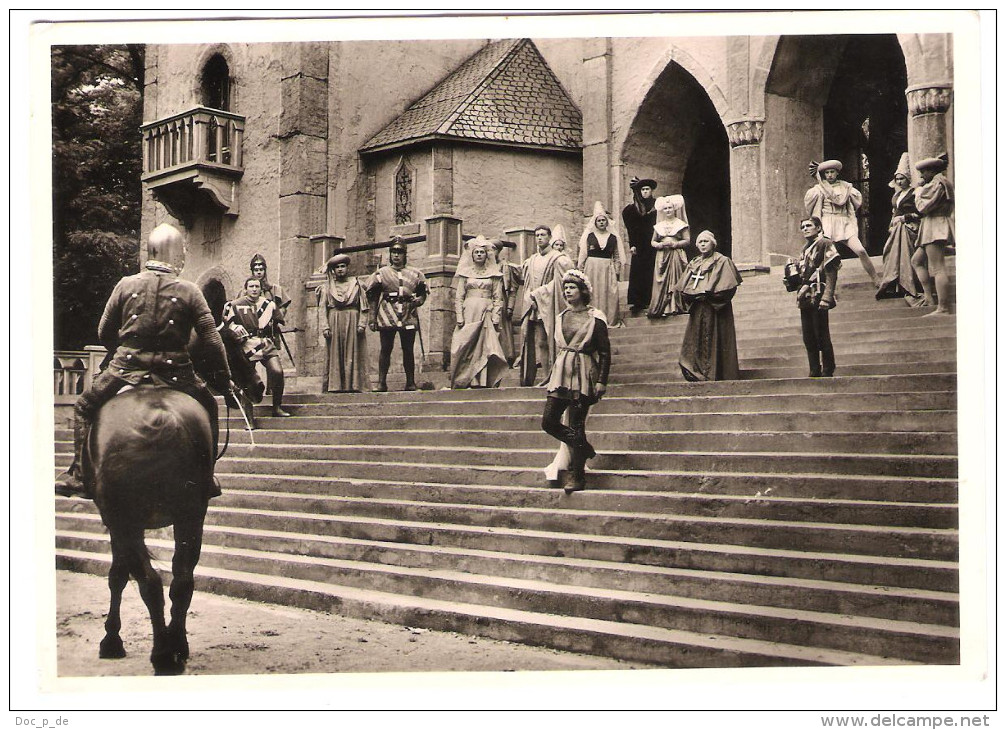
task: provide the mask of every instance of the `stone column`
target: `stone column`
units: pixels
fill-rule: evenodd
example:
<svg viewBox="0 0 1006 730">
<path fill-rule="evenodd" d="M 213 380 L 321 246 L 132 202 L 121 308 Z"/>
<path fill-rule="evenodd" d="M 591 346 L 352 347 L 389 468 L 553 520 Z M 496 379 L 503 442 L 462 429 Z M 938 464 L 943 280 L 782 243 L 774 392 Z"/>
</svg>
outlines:
<svg viewBox="0 0 1006 730">
<path fill-rule="evenodd" d="M 423 334 L 425 350 L 424 368 L 445 370 L 449 364 L 450 345 L 456 322 L 452 281 L 457 266 L 462 244 L 462 220 L 449 215 L 438 215 L 425 218 L 427 255 L 424 263 L 419 267 L 426 277 L 431 292 L 420 314 L 426 309 Z"/>
<path fill-rule="evenodd" d="M 533 229 L 525 228 L 514 228 L 504 231 L 507 239 L 516 243 L 517 247 L 511 256 L 510 262 L 518 265 L 536 251 L 536 246 Z"/>
<path fill-rule="evenodd" d="M 594 201 L 600 200 L 609 210 L 612 205 L 611 179 L 612 175 L 611 128 L 611 40 L 606 38 L 589 38 L 583 40 L 584 46 L 582 72 L 585 76 L 584 85 L 585 93 L 582 104 L 583 142 L 583 213 L 587 215 L 592 212 Z"/>
<path fill-rule="evenodd" d="M 948 132 L 948 111 L 952 103 L 952 85 L 948 81 L 911 85 L 906 91 L 909 114 L 909 155 L 913 165 L 916 161 L 943 153 L 951 153 L 952 139 Z M 913 170 L 913 183 L 921 182 L 917 172 Z M 953 158 L 951 154 L 951 171 L 953 166 Z"/>
<path fill-rule="evenodd" d="M 328 168 L 327 163 L 328 129 L 328 43 L 283 43 L 279 49 L 281 65 L 281 109 L 277 134 L 279 150 L 280 259 L 278 265 L 270 262 L 270 272 L 288 292 L 292 300 L 287 316 L 287 326 L 305 329 L 308 297 L 305 286 L 313 271 L 314 253 L 310 237 L 326 230 Z M 304 365 L 318 358 L 302 357 L 306 348 L 318 348 L 302 333 L 286 338 L 296 360 Z"/>
<path fill-rule="evenodd" d="M 750 271 L 763 268 L 764 258 L 762 239 L 762 209 L 761 170 L 763 119 L 740 119 L 726 124 L 730 148 L 731 230 L 732 245 L 731 258 L 739 268 Z"/>
</svg>

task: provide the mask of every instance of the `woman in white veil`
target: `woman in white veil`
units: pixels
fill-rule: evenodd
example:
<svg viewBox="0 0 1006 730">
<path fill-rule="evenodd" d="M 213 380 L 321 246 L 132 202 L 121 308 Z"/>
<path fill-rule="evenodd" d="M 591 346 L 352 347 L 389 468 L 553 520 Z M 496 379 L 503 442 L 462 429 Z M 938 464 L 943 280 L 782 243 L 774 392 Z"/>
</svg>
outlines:
<svg viewBox="0 0 1006 730">
<path fill-rule="evenodd" d="M 673 292 L 673 287 L 688 264 L 688 258 L 685 250 L 691 240 L 684 198 L 680 195 L 658 197 L 655 205 L 657 212 L 657 222 L 654 228 L 652 245 L 657 251 L 652 292 L 648 316 L 654 318 L 685 313 L 686 309 L 679 292 Z"/>
</svg>

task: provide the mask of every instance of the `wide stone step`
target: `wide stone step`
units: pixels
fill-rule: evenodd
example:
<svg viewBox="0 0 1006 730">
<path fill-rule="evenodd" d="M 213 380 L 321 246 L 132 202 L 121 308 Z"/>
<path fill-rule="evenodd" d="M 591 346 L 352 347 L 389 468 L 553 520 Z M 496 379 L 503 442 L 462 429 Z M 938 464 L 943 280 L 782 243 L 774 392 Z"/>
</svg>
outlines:
<svg viewBox="0 0 1006 730">
<path fill-rule="evenodd" d="M 644 450 L 668 452 L 715 449 L 730 452 L 779 452 L 925 454 L 954 455 L 957 450 L 956 434 L 943 432 L 815 432 L 695 431 L 691 432 L 647 430 L 631 431 L 610 431 L 595 428 L 591 428 L 591 443 L 600 451 Z M 252 437 L 256 444 L 275 446 L 342 445 L 424 446 L 509 449 L 526 448 L 546 449 L 556 446 L 556 441 L 539 429 L 523 430 L 538 425 L 529 418 L 504 430 L 481 431 L 472 423 L 467 430 L 453 429 L 449 423 L 433 429 L 381 430 L 367 428 L 320 431 L 311 430 L 239 431 L 231 431 L 230 440 L 236 455 L 251 455 L 248 451 L 236 449 L 249 446 Z"/>
<path fill-rule="evenodd" d="M 590 410 L 589 420 L 608 414 L 632 414 L 675 415 L 685 413 L 778 413 L 809 414 L 824 422 L 832 412 L 886 411 L 890 412 L 955 410 L 958 396 L 954 391 L 887 393 L 822 392 L 815 393 L 717 396 L 713 395 L 629 397 L 607 396 Z M 358 419 L 377 419 L 407 416 L 428 418 L 437 416 L 472 415 L 487 419 L 487 405 L 478 396 L 487 391 L 467 391 L 468 399 L 457 398 L 441 401 L 389 401 L 378 406 L 350 402 L 330 401 L 288 405 L 295 417 L 280 419 L 268 417 L 263 409 L 262 428 L 323 428 L 322 422 L 303 420 L 307 418 L 343 416 Z M 491 408 L 492 416 L 521 415 L 541 417 L 546 396 L 544 390 L 530 391 L 512 391 L 507 399 L 493 398 Z M 243 423 L 233 409 L 230 413 L 233 422 Z M 924 419 L 925 413 L 918 413 L 920 420 Z M 826 379 L 812 379 L 817 383 Z"/>
<path fill-rule="evenodd" d="M 872 433 L 939 433 L 947 436 L 947 448 L 956 448 L 956 412 L 951 409 L 921 413 L 910 411 L 830 412 L 826 419 L 815 413 L 795 412 L 672 414 L 591 414 L 589 418 L 590 433 L 665 431 L 683 434 L 688 432 L 737 430 L 742 432 L 811 433 L 817 436 L 828 433 L 854 432 L 863 434 L 863 441 L 869 445 Z M 485 415 L 402 416 L 391 415 L 360 418 L 348 416 L 311 417 L 309 426 L 305 428 L 306 419 L 298 417 L 288 427 L 280 428 L 280 421 L 270 421 L 267 428 L 260 428 L 252 435 L 256 443 L 306 442 L 316 435 L 317 443 L 328 443 L 328 432 L 363 430 L 369 433 L 439 430 L 449 430 L 479 432 L 485 430 Z M 525 415 L 493 415 L 494 428 L 501 434 L 534 428 L 539 425 L 540 414 L 530 413 Z M 230 441 L 246 444 L 252 436 L 243 428 L 244 424 L 231 421 Z M 65 450 L 72 437 L 70 429 L 56 429 L 56 451 Z M 933 453 L 948 453 L 941 448 Z"/>
<path fill-rule="evenodd" d="M 916 350 L 956 352 L 957 343 L 955 335 L 940 337 L 928 334 L 914 339 L 909 337 L 883 338 L 871 334 L 858 333 L 843 337 L 831 337 L 836 355 L 872 354 Z M 612 345 L 612 364 L 620 364 L 626 361 L 641 360 L 652 366 L 652 361 L 671 356 L 676 358 L 680 352 L 682 339 L 662 341 L 654 340 L 646 342 Z M 741 360 L 768 357 L 780 352 L 802 354 L 805 350 L 800 334 L 796 333 L 789 337 L 776 337 L 737 342 L 738 355 Z"/>
<path fill-rule="evenodd" d="M 869 341 L 882 342 L 916 341 L 929 338 L 952 338 L 956 336 L 956 326 L 953 321 L 934 325 L 933 320 L 901 317 L 888 320 L 867 320 L 833 321 L 828 318 L 833 340 L 869 337 Z M 800 320 L 798 316 L 793 322 L 794 327 L 781 328 L 776 324 L 764 325 L 754 322 L 742 329 L 735 332 L 738 346 L 742 348 L 754 344 L 790 344 L 795 340 L 802 343 Z M 667 343 L 680 342 L 680 338 L 657 336 L 659 330 L 655 327 L 632 329 L 617 328 L 610 331 L 611 345 L 615 348 L 657 346 Z M 667 326 L 668 333 L 680 331 L 682 337 L 687 326 L 677 320 Z"/>
<path fill-rule="evenodd" d="M 682 471 L 705 472 L 746 472 L 844 474 L 885 476 L 957 478 L 957 458 L 949 455 L 905 455 L 839 453 L 760 453 L 752 452 L 720 453 L 708 451 L 664 452 L 619 450 L 599 453 L 590 463 L 591 469 L 639 473 L 633 475 L 645 478 L 647 472 L 656 475 L 669 467 Z M 366 445 L 306 446 L 276 446 L 260 443 L 254 450 L 239 444 L 233 446 L 234 450 L 218 463 L 218 468 L 234 465 L 237 470 L 275 473 L 276 467 L 291 469 L 280 473 L 325 476 L 340 462 L 353 461 L 377 464 L 398 462 L 412 464 L 422 473 L 423 465 L 462 465 L 468 467 L 543 468 L 553 460 L 555 449 L 509 449 L 505 451 L 475 448 L 441 448 L 399 445 L 392 453 L 382 447 Z"/>
<path fill-rule="evenodd" d="M 866 375 L 918 375 L 930 373 L 944 373 L 955 368 L 957 364 L 953 360 L 927 361 L 912 361 L 875 364 L 843 363 L 840 359 L 837 364 L 836 376 L 843 377 Z M 762 367 L 755 367 L 746 364 L 740 371 L 740 380 L 759 380 L 769 378 L 796 378 L 807 377 L 808 366 L 805 362 L 801 365 Z M 656 370 L 648 374 L 640 373 L 620 375 L 616 372 L 611 375 L 611 382 L 620 384 L 641 383 L 653 383 L 683 380 L 680 368 Z M 660 367 L 665 367 L 668 363 L 662 363 Z M 792 362 L 798 362 L 795 357 Z"/>
<path fill-rule="evenodd" d="M 673 568 L 541 555 L 519 555 L 488 551 L 316 536 L 207 526 L 204 542 L 225 549 L 257 550 L 432 570 L 452 570 L 479 575 L 542 581 L 550 583 L 610 589 L 766 606 L 780 607 L 954 626 L 959 624 L 959 599 L 955 593 L 828 581 Z M 62 548 L 94 552 L 109 552 L 108 538 L 93 527 L 88 531 L 57 531 L 57 545 Z"/>
<path fill-rule="evenodd" d="M 200 566 L 197 571 L 196 590 L 338 613 L 352 617 L 374 619 L 408 626 L 451 631 L 584 653 L 590 653 L 671 667 L 716 667 L 826 665 L 873 665 L 909 663 L 871 655 L 808 647 L 796 647 L 774 642 L 688 632 L 614 621 L 552 615 L 506 608 L 466 604 L 458 601 L 409 596 L 274 575 L 265 576 L 252 573 Z M 63 550 L 57 552 L 58 568 L 104 574 L 111 559 L 104 555 Z"/>
<path fill-rule="evenodd" d="M 540 580 L 478 575 L 451 569 L 416 568 L 243 549 L 218 550 L 211 547 L 203 552 L 201 562 L 205 567 L 333 584 L 402 595 L 411 595 L 548 614 L 561 612 L 575 617 L 737 637 L 858 652 L 869 645 L 871 651 L 887 657 L 947 664 L 957 660 L 958 638 L 956 629 L 907 621 L 846 616 L 798 609 L 744 605 L 669 595 L 655 595 L 608 588 L 557 584 Z"/>
<path fill-rule="evenodd" d="M 834 553 L 805 550 L 761 548 L 749 546 L 589 535 L 568 535 L 560 533 L 474 526 L 400 525 L 388 520 L 310 517 L 290 522 L 276 521 L 270 524 L 267 516 L 252 512 L 254 524 L 248 523 L 247 513 L 211 505 L 208 515 L 207 531 L 242 530 L 249 534 L 288 533 L 294 539 L 307 534 L 314 541 L 329 542 L 347 539 L 419 546 L 432 550 L 453 549 L 499 552 L 523 556 L 545 556 L 638 565 L 804 579 L 957 593 L 958 587 L 957 562 L 913 558 Z M 83 531 L 103 530 L 92 503 L 57 499 L 57 519 L 60 529 Z"/>
<path fill-rule="evenodd" d="M 721 397 L 737 395 L 750 395 L 860 393 L 957 391 L 957 374 L 952 370 L 943 373 L 870 375 L 862 375 L 855 377 L 836 377 L 826 380 L 802 377 L 738 381 L 687 382 L 620 385 L 610 383 L 607 398 L 620 397 Z M 284 395 L 284 404 L 321 403 L 356 405 L 377 403 L 382 405 L 401 402 L 440 402 L 455 400 L 477 401 L 543 398 L 543 389 L 535 387 L 515 387 L 509 388 L 472 390 L 468 389 L 428 391 L 392 391 L 385 393 L 289 393 Z"/>
<path fill-rule="evenodd" d="M 366 500 L 427 506 L 441 508 L 437 521 L 466 524 L 475 518 L 466 506 L 476 507 L 483 512 L 477 519 L 486 519 L 485 510 L 495 508 L 503 515 L 512 515 L 515 520 L 526 514 L 523 510 L 539 511 L 552 510 L 573 514 L 578 522 L 589 522 L 590 518 L 580 512 L 599 512 L 598 530 L 611 521 L 609 513 L 644 516 L 687 515 L 796 522 L 954 529 L 958 523 L 957 506 L 949 503 L 917 503 L 902 501 L 827 499 L 812 497 L 780 497 L 773 495 L 709 495 L 697 493 L 635 493 L 629 492 L 600 494 L 586 504 L 574 503 L 559 490 L 503 488 L 484 495 L 485 488 L 416 488 L 406 485 L 376 488 L 374 484 L 335 491 L 322 491 L 332 484 L 318 485 L 302 492 L 266 489 L 261 485 L 242 484 L 237 489 L 234 481 L 227 480 L 228 491 L 219 500 L 220 505 L 281 511 L 316 511 L 325 513 L 381 515 Z"/>
</svg>

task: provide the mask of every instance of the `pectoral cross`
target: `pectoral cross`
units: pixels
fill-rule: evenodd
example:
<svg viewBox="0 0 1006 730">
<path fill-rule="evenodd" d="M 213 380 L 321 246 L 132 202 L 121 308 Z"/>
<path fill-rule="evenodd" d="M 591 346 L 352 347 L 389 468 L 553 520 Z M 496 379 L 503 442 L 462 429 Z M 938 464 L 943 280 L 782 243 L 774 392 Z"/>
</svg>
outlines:
<svg viewBox="0 0 1006 730">
<path fill-rule="evenodd" d="M 696 289 L 700 281 L 707 277 L 703 274 L 697 271 L 689 278 L 693 281 L 692 282 L 691 288 Z"/>
</svg>

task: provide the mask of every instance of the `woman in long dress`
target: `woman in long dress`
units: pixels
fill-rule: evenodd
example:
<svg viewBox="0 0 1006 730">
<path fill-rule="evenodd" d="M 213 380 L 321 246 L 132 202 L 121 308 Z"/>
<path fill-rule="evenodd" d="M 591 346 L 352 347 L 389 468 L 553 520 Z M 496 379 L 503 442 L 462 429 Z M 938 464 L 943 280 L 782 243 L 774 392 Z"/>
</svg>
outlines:
<svg viewBox="0 0 1006 730">
<path fill-rule="evenodd" d="M 590 305 L 592 300 L 591 283 L 583 272 L 570 269 L 562 278 L 563 294 L 568 307 L 557 316 L 554 336 L 558 354 L 545 387 L 548 393 L 542 419 L 542 429 L 561 442 L 559 451 L 545 472 L 549 479 L 558 478 L 560 469 L 568 467 L 563 486 L 566 494 L 585 489 L 585 462 L 597 454 L 587 439 L 586 420 L 590 407 L 601 399 L 606 391 L 611 359 L 610 346 L 604 314 Z M 565 413 L 568 423 L 562 423 Z"/>
<path fill-rule="evenodd" d="M 502 274 L 494 256 L 490 257 L 491 242 L 480 236 L 467 243 L 455 277 L 455 299 L 456 327 L 451 344 L 451 387 L 456 389 L 486 387 L 498 387 L 508 366 L 498 333 L 501 323 L 504 303 Z"/>
<path fill-rule="evenodd" d="M 344 254 L 337 254 L 329 259 L 326 265 L 326 282 L 317 289 L 319 315 L 323 319 L 319 324 L 326 343 L 326 364 L 322 384 L 322 392 L 359 392 L 370 389 L 367 370 L 366 323 L 362 313 L 368 311 L 368 303 L 364 288 L 357 277 L 347 277 L 350 257 Z"/>
<path fill-rule="evenodd" d="M 731 301 L 742 279 L 732 260 L 716 251 L 717 243 L 711 231 L 703 231 L 695 241 L 700 253 L 690 261 L 674 287 L 674 291 L 680 294 L 689 310 L 689 319 L 680 351 L 679 364 L 686 380 L 694 381 L 730 380 L 739 378 L 739 370 L 734 321 Z"/>
<path fill-rule="evenodd" d="M 674 291 L 673 286 L 679 279 L 688 262 L 685 250 L 690 241 L 690 236 L 684 198 L 680 195 L 658 197 L 656 202 L 657 218 L 653 234 L 652 247 L 657 250 L 650 306 L 646 316 L 653 318 L 681 314 L 687 311 L 679 293 Z"/>
<path fill-rule="evenodd" d="M 499 335 L 502 349 L 508 364 L 512 366 L 516 358 L 517 353 L 514 341 L 513 326 L 513 316 L 517 300 L 517 291 L 523 283 L 521 267 L 510 263 L 508 250 L 517 247 L 513 242 L 494 239 L 490 241 L 495 252 L 495 260 L 499 267 L 502 275 L 503 295 L 503 305 Z"/>
<path fill-rule="evenodd" d="M 612 227 L 610 217 L 599 200 L 594 203 L 593 217 L 581 236 L 578 249 L 577 268 L 585 273 L 593 286 L 593 306 L 604 313 L 610 327 L 623 327 L 620 310 L 619 283 L 625 258 L 621 242 Z"/>
<path fill-rule="evenodd" d="M 923 301 L 920 296 L 921 289 L 911 263 L 911 259 L 916 247 L 920 217 L 916 208 L 914 191 L 910 184 L 909 154 L 904 153 L 890 186 L 895 190 L 892 199 L 892 217 L 889 229 L 889 235 L 883 251 L 883 267 L 876 295 L 877 299 L 905 296 L 909 304 L 915 306 Z"/>
</svg>

